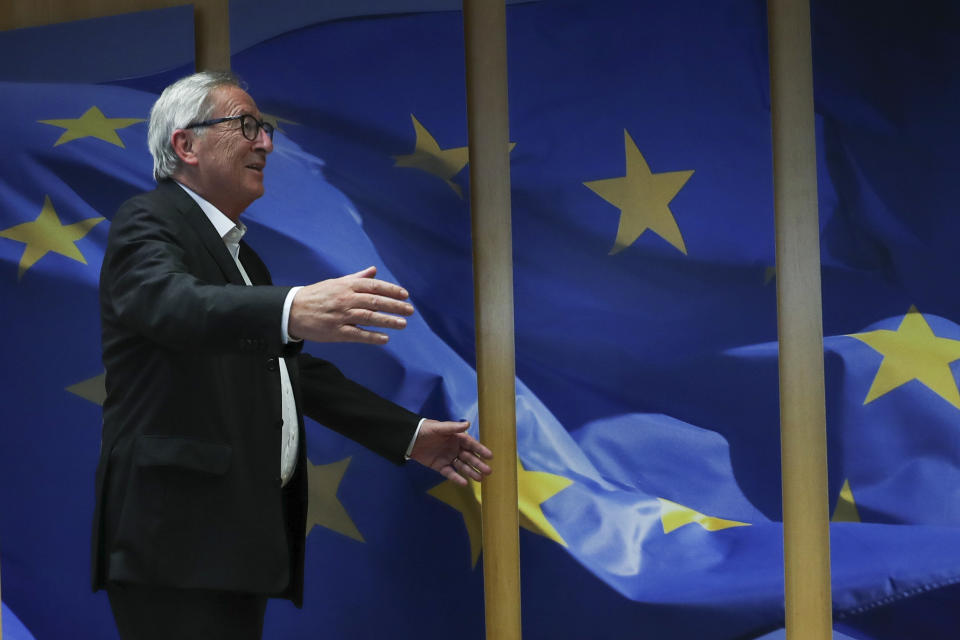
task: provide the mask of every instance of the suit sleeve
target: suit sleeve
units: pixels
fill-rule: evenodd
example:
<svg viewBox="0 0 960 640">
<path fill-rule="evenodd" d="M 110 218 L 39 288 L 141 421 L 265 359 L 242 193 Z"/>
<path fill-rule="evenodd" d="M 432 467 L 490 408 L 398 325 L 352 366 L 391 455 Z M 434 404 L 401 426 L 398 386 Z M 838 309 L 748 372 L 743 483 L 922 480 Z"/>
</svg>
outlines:
<svg viewBox="0 0 960 640">
<path fill-rule="evenodd" d="M 405 461 L 405 453 L 421 417 L 380 396 L 346 377 L 332 363 L 302 352 L 298 358 L 301 398 L 303 413 L 326 426 L 354 440 L 391 461 L 399 464 Z"/>
<path fill-rule="evenodd" d="M 135 198 L 124 205 L 113 219 L 101 276 L 102 309 L 119 323 L 135 333 L 175 350 L 263 352 L 276 355 L 286 355 L 279 328 L 284 300 L 290 287 L 260 286 L 252 287 L 214 282 L 202 278 L 203 269 L 216 268 L 211 258 L 207 267 L 197 263 L 209 256 L 196 234 L 176 211 L 157 211 L 147 199 Z"/>
</svg>

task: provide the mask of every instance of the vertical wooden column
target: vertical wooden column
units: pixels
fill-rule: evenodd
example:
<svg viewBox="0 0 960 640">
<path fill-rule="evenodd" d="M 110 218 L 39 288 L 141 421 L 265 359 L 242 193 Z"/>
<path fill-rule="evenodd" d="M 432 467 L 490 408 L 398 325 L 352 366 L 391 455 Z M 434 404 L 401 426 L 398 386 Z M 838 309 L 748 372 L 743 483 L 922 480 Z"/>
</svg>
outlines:
<svg viewBox="0 0 960 640">
<path fill-rule="evenodd" d="M 521 638 L 516 430 L 513 292 L 505 10 L 504 0 L 463 0 L 465 41 L 470 179 L 475 297 L 480 436 L 495 454 L 495 471 L 482 485 L 482 525 L 486 635 L 489 640 L 512 640 Z"/>
<path fill-rule="evenodd" d="M 778 315 L 784 537 L 786 629 L 788 640 L 829 640 L 832 636 L 829 531 L 820 266 L 810 16 L 808 0 L 768 0 L 769 53 L 770 60 Z"/>
<path fill-rule="evenodd" d="M 212 70 L 230 70 L 230 57 L 229 0 L 194 0 L 195 53 L 196 67 L 197 71 Z"/>
</svg>

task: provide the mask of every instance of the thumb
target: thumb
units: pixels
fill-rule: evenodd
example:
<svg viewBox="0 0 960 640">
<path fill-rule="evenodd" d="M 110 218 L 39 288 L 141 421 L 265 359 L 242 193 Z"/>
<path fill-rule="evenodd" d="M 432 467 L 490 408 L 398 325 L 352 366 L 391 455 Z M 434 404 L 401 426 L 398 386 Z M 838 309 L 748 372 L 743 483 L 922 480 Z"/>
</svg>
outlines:
<svg viewBox="0 0 960 640">
<path fill-rule="evenodd" d="M 470 424 L 468 421 L 452 422 L 443 422 L 432 420 L 428 420 L 424 422 L 423 429 L 428 430 L 434 433 L 443 434 L 452 434 L 464 432 L 469 428 Z"/>
<path fill-rule="evenodd" d="M 461 421 L 457 422 L 450 422 L 444 423 L 447 429 L 451 433 L 457 433 L 464 432 L 468 429 L 470 425 L 469 421 Z"/>
<path fill-rule="evenodd" d="M 346 277 L 355 278 L 372 278 L 376 275 L 377 271 L 376 266 L 369 266 L 369 267 L 349 275 Z"/>
</svg>

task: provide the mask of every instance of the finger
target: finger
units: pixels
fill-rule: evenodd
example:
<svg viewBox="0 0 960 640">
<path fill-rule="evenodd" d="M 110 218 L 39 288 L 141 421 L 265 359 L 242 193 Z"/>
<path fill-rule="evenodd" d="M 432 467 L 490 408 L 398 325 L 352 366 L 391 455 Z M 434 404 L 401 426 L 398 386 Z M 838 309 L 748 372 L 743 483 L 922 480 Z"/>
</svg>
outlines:
<svg viewBox="0 0 960 640">
<path fill-rule="evenodd" d="M 469 427 L 471 423 L 464 421 L 460 422 L 438 422 L 435 426 L 436 430 L 448 434 L 455 434 L 465 432 Z M 467 442 L 462 442 L 461 446 L 465 445 Z M 469 438 L 468 434 L 466 437 Z"/>
<path fill-rule="evenodd" d="M 460 486 L 466 486 L 468 483 L 466 479 L 454 470 L 451 465 L 447 465 L 438 470 L 442 475 L 449 480 Z"/>
<path fill-rule="evenodd" d="M 483 473 L 490 474 L 490 465 L 489 465 L 469 451 L 461 451 L 458 457 L 472 467 Z"/>
<path fill-rule="evenodd" d="M 352 342 L 356 343 L 380 345 L 385 344 L 389 341 L 389 336 L 383 333 L 371 331 L 350 325 L 342 325 L 338 331 L 337 336 L 337 340 L 343 342 Z"/>
<path fill-rule="evenodd" d="M 468 451 L 461 451 L 458 457 L 460 461 L 465 463 L 468 466 L 477 470 L 484 475 L 489 475 L 492 471 L 491 467 L 484 462 L 479 458 Z"/>
<path fill-rule="evenodd" d="M 398 285 L 374 278 L 368 277 L 367 278 L 355 279 L 352 284 L 353 290 L 359 293 L 372 293 L 396 299 L 403 300 L 409 297 L 409 292 L 404 288 Z"/>
<path fill-rule="evenodd" d="M 412 315 L 414 309 L 412 305 L 394 298 L 373 294 L 359 293 L 354 296 L 353 305 L 356 308 L 373 310 L 402 315 Z"/>
<path fill-rule="evenodd" d="M 376 274 L 377 271 L 376 266 L 372 266 L 372 265 L 362 270 L 345 276 L 343 278 L 373 278 Z"/>
<path fill-rule="evenodd" d="M 473 446 L 469 450 L 483 458 L 488 460 L 493 458 L 493 452 L 488 448 L 479 442 L 475 442 Z"/>
<path fill-rule="evenodd" d="M 457 458 L 451 463 L 455 471 L 456 471 L 462 476 L 466 476 L 476 481 L 481 481 L 483 476 L 475 469 L 461 459 Z"/>
<path fill-rule="evenodd" d="M 386 328 L 389 329 L 402 329 L 406 327 L 407 322 L 404 318 L 363 309 L 356 309 L 346 313 L 344 319 L 346 324 L 351 325 L 357 325 Z"/>
<path fill-rule="evenodd" d="M 493 459 L 493 452 L 487 447 L 468 434 L 464 434 L 460 445 L 462 448 L 480 456 L 486 459 Z"/>
</svg>

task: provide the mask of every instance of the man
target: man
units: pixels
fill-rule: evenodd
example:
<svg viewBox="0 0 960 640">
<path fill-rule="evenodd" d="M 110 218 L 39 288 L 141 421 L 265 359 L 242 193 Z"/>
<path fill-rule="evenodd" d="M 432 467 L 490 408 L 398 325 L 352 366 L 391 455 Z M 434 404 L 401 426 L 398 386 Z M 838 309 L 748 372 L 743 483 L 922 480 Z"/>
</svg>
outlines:
<svg viewBox="0 0 960 640">
<path fill-rule="evenodd" d="M 100 282 L 103 355 L 107 376 L 101 456 L 97 471 L 92 563 L 94 589 L 106 588 L 122 639 L 150 638 L 260 638 L 267 597 L 284 597 L 301 606 L 307 489 L 303 415 L 308 415 L 399 464 L 409 457 L 464 485 L 489 473 L 490 450 L 465 433 L 469 423 L 425 420 L 345 378 L 332 364 L 301 352 L 302 340 L 386 343 L 387 335 L 378 329 L 402 329 L 413 310 L 402 287 L 375 279 L 373 266 L 348 276 L 294 288 L 272 286 L 267 268 L 241 238 L 245 230 L 238 217 L 264 191 L 263 175 L 274 132 L 233 75 L 206 71 L 180 80 L 165 90 L 151 111 L 148 137 L 158 189 L 126 201 L 113 219 Z"/>
</svg>

